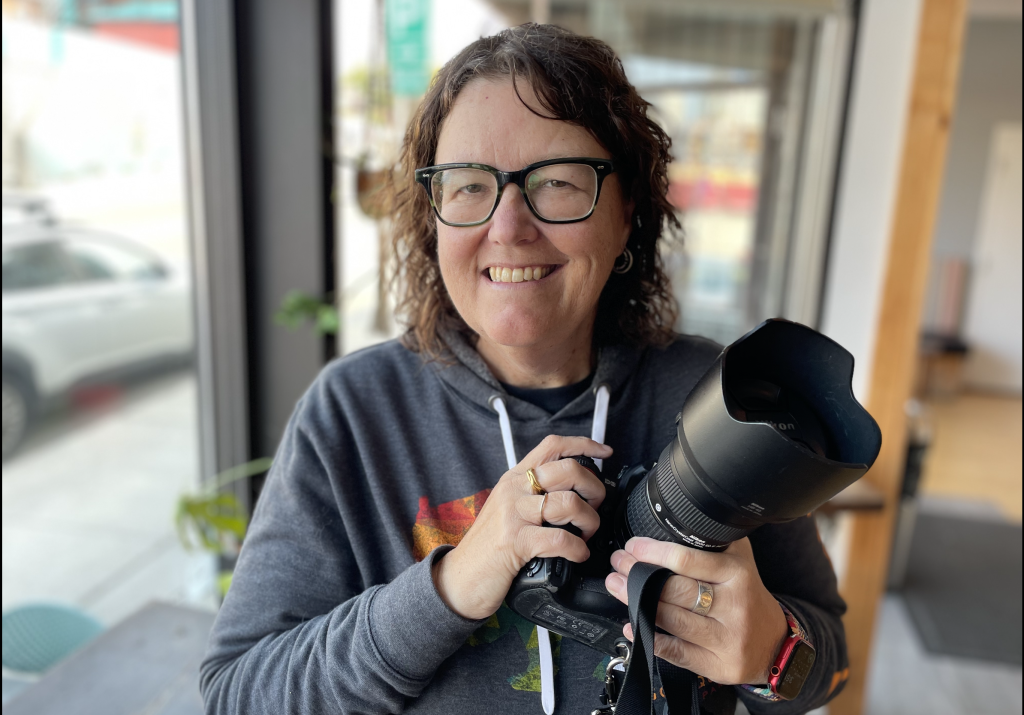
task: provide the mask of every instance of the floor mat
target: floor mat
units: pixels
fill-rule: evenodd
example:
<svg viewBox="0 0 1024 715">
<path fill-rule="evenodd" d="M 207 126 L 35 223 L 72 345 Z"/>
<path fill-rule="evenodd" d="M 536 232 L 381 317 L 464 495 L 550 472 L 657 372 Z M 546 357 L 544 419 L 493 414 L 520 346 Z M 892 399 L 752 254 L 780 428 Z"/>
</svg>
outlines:
<svg viewBox="0 0 1024 715">
<path fill-rule="evenodd" d="M 990 520 L 979 520 L 919 513 L 915 526 L 903 594 L 913 623 L 926 648 L 933 653 L 969 658 L 990 660 L 1022 665 L 1022 530 L 1020 525 Z"/>
</svg>

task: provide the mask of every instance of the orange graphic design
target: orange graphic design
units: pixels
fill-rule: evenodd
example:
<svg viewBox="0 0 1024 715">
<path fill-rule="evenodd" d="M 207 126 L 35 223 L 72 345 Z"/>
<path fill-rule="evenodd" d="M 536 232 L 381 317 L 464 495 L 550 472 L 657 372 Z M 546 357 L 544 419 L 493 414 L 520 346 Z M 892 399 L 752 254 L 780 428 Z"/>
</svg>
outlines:
<svg viewBox="0 0 1024 715">
<path fill-rule="evenodd" d="M 847 667 L 840 671 L 834 672 L 828 692 L 830 696 L 839 684 L 845 683 L 849 676 L 849 668 Z"/>
<path fill-rule="evenodd" d="M 457 545 L 474 522 L 491 491 L 488 487 L 473 495 L 441 504 L 435 507 L 430 506 L 428 497 L 424 496 L 419 499 L 418 513 L 413 528 L 413 549 L 415 560 L 420 561 L 438 546 L 446 544 Z"/>
</svg>

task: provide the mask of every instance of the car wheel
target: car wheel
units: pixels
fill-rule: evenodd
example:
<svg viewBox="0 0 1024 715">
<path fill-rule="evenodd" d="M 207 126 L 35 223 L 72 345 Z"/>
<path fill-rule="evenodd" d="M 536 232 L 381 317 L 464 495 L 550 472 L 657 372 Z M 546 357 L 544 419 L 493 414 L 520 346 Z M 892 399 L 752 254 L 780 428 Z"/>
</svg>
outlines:
<svg viewBox="0 0 1024 715">
<path fill-rule="evenodd" d="M 31 392 L 20 379 L 13 375 L 4 372 L 2 380 L 2 456 L 5 460 L 22 442 L 27 432 L 32 412 L 32 397 Z"/>
</svg>

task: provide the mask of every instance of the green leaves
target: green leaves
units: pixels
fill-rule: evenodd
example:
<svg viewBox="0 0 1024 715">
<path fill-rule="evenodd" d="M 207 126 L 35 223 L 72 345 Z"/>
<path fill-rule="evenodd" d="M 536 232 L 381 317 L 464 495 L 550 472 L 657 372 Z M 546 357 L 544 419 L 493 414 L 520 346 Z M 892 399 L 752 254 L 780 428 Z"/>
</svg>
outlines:
<svg viewBox="0 0 1024 715">
<path fill-rule="evenodd" d="M 232 492 L 222 490 L 235 482 L 266 472 L 273 461 L 269 458 L 260 458 L 228 469 L 217 475 L 206 488 L 197 494 L 187 494 L 179 497 L 175 517 L 175 524 L 180 542 L 187 549 L 201 548 L 214 554 L 232 556 L 236 555 L 245 536 L 248 524 L 248 516 L 243 505 Z M 221 596 L 225 595 L 231 583 L 233 572 L 227 569 L 218 574 L 217 583 Z"/>
<path fill-rule="evenodd" d="M 234 494 L 225 492 L 220 494 L 191 496 L 185 495 L 179 498 L 175 520 L 180 542 L 188 549 L 199 547 L 217 554 L 233 553 L 244 538 L 247 526 L 247 517 L 244 509 Z"/>
<path fill-rule="evenodd" d="M 266 472 L 269 468 L 272 460 L 268 458 L 260 458 L 231 468 L 221 473 L 200 493 L 182 495 L 178 501 L 175 518 L 175 525 L 181 542 L 186 549 L 202 548 L 213 553 L 231 555 L 236 553 L 245 535 L 248 523 L 248 516 L 244 507 L 234 494 L 223 489 L 234 482 Z"/>
<path fill-rule="evenodd" d="M 274 317 L 277 324 L 282 325 L 290 329 L 294 329 L 308 323 L 312 324 L 314 332 L 320 335 L 335 335 L 340 329 L 340 316 L 336 306 L 328 300 L 321 299 L 298 290 L 292 290 L 287 293 Z"/>
</svg>

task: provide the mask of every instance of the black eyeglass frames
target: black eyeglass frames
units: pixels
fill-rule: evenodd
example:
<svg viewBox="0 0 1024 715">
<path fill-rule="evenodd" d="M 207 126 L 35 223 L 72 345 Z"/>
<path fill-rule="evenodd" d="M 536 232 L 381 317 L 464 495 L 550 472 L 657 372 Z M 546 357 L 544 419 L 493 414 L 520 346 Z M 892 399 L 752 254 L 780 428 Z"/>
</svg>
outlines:
<svg viewBox="0 0 1024 715">
<path fill-rule="evenodd" d="M 583 221 L 592 214 L 597 203 L 604 178 L 615 171 L 611 160 L 580 157 L 569 157 L 541 161 L 514 172 L 504 172 L 487 165 L 472 163 L 453 163 L 415 169 L 415 178 L 426 190 L 438 219 L 449 226 L 464 227 L 480 225 L 490 220 L 500 200 L 504 188 L 510 183 L 519 187 L 530 210 L 540 221 L 559 224 Z"/>
</svg>

